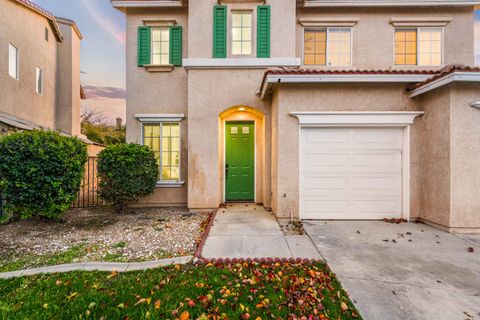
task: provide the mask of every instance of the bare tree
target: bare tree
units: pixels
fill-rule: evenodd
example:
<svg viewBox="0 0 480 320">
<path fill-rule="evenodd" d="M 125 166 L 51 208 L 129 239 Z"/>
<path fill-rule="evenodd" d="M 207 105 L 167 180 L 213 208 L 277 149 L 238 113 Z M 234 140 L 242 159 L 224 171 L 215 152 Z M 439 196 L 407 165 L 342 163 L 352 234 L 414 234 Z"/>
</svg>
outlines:
<svg viewBox="0 0 480 320">
<path fill-rule="evenodd" d="M 84 124 L 88 123 L 94 125 L 109 125 L 108 121 L 104 115 L 103 112 L 100 112 L 94 109 L 84 106 L 86 107 L 82 107 L 81 114 L 81 123 L 85 123 Z"/>
</svg>

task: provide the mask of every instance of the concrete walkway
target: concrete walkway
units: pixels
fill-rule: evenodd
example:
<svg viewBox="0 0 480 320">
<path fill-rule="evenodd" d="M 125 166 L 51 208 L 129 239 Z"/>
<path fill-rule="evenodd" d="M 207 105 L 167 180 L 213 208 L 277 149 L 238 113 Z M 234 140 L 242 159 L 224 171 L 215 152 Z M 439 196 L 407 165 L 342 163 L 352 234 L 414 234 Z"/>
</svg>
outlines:
<svg viewBox="0 0 480 320">
<path fill-rule="evenodd" d="M 103 271 L 110 272 L 114 271 L 121 272 L 139 271 L 171 265 L 186 264 L 191 262 L 194 256 L 185 256 L 182 257 L 134 263 L 97 262 L 92 262 L 68 264 L 29 269 L 0 273 L 0 279 L 5 279 L 47 273 L 62 273 L 74 271 Z"/>
<path fill-rule="evenodd" d="M 202 258 L 260 258 L 264 257 L 277 258 L 298 258 L 321 259 L 320 255 L 308 236 L 284 236 L 277 221 L 272 213 L 266 211 L 263 207 L 251 204 L 238 204 L 234 205 L 229 205 L 224 209 L 220 209 L 217 214 L 201 254 Z"/>
<path fill-rule="evenodd" d="M 446 233 L 422 224 L 407 223 L 399 224 L 392 224 L 381 222 L 304 222 L 304 228 L 311 237 L 330 267 L 337 275 L 343 286 L 348 292 L 365 320 L 382 320 L 387 319 L 418 320 L 429 319 L 442 320 L 465 319 L 480 319 L 480 242 L 480 238 L 473 236 L 459 236 Z"/>
</svg>

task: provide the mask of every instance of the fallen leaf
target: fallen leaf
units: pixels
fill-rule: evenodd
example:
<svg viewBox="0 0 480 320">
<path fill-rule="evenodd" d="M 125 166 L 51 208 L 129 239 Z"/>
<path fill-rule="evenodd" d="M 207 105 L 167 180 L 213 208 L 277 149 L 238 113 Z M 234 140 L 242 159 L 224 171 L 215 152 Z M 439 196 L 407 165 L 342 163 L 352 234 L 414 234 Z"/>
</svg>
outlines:
<svg viewBox="0 0 480 320">
<path fill-rule="evenodd" d="M 180 320 L 188 320 L 190 319 L 190 315 L 188 311 L 184 311 L 180 316 Z"/>
<path fill-rule="evenodd" d="M 343 311 L 347 311 L 348 310 L 348 306 L 344 303 L 346 302 L 342 302 L 341 304 L 341 308 Z"/>
<path fill-rule="evenodd" d="M 70 300 L 79 294 L 77 293 L 79 292 L 75 292 L 73 293 L 72 293 L 68 296 L 67 297 L 68 300 Z"/>
<path fill-rule="evenodd" d="M 135 306 L 139 306 L 137 305 L 143 304 L 147 302 L 147 299 L 143 298 L 139 300 L 133 305 Z"/>
<path fill-rule="evenodd" d="M 469 247 L 467 250 L 468 252 L 473 253 L 474 252 L 474 248 L 473 247 Z"/>
<path fill-rule="evenodd" d="M 112 273 L 107 277 L 109 279 L 117 276 L 118 274 L 118 272 L 114 270 L 115 271 L 110 272 Z"/>
<path fill-rule="evenodd" d="M 161 300 L 158 300 L 154 302 L 154 305 L 155 309 L 160 309 L 161 304 L 160 301 Z"/>
</svg>

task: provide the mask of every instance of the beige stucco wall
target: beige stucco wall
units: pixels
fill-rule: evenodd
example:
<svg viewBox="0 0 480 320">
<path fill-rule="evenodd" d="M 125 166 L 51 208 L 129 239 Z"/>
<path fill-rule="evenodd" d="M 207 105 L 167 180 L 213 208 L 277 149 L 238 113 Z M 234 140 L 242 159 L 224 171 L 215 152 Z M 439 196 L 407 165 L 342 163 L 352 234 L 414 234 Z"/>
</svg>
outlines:
<svg viewBox="0 0 480 320">
<path fill-rule="evenodd" d="M 272 145 L 276 147 L 276 166 L 273 170 L 277 172 L 276 182 L 272 191 L 274 195 L 274 210 L 280 219 L 288 219 L 291 215 L 295 218 L 299 218 L 299 131 L 298 120 L 289 113 L 296 111 L 405 111 L 418 109 L 417 103 L 409 98 L 405 93 L 405 84 L 369 84 L 297 85 L 281 84 L 273 98 L 278 100 L 274 107 L 276 116 L 273 120 L 273 127 L 277 128 Z M 419 205 L 416 198 L 412 197 L 411 207 L 412 215 L 417 214 Z M 417 148 L 411 148 L 411 163 L 415 163 L 418 157 Z M 411 174 L 411 180 L 415 181 L 417 177 Z M 414 131 L 419 124 L 415 123 L 412 127 Z"/>
<path fill-rule="evenodd" d="M 55 128 L 56 75 L 57 71 L 57 43 L 53 31 L 45 18 L 9 0 L 0 0 L 0 23 L 0 110 L 49 128 Z M 11 42 L 19 51 L 19 81 L 8 75 L 8 46 Z M 40 95 L 36 93 L 35 86 L 36 70 L 37 66 L 44 70 L 44 93 Z M 49 28 L 49 41 L 45 41 L 45 28 Z"/>
<path fill-rule="evenodd" d="M 421 106 L 421 110 L 426 113 L 418 120 L 419 127 L 422 133 L 418 138 L 421 143 L 420 154 L 420 168 L 418 178 L 421 180 L 419 190 L 420 212 L 418 217 L 433 223 L 444 226 L 449 226 L 450 222 L 450 134 L 451 127 L 450 120 L 450 94 L 448 89 L 440 89 L 415 99 Z"/>
<path fill-rule="evenodd" d="M 267 2 L 271 7 L 271 57 L 294 57 L 295 53 L 295 1 L 291 0 L 276 0 Z M 191 12 L 189 19 L 189 25 L 191 30 L 195 30 L 195 33 L 191 33 L 188 40 L 190 44 L 188 54 L 188 58 L 212 58 L 213 50 L 213 7 L 218 4 L 218 0 L 189 1 L 189 12 Z M 233 1 L 230 3 L 223 3 L 229 7 L 227 20 L 230 27 L 231 22 L 231 10 L 249 10 L 253 11 L 254 25 L 256 24 L 256 6 L 264 4 L 264 1 Z M 252 57 L 256 57 L 256 33 L 254 28 L 252 41 L 253 40 Z M 227 32 L 227 42 L 229 45 L 228 56 L 231 57 L 230 51 L 231 33 Z"/>
<path fill-rule="evenodd" d="M 188 139 L 189 156 L 188 207 L 196 209 L 217 208 L 223 201 L 223 190 L 224 168 L 223 158 L 224 146 L 222 139 L 222 125 L 220 115 L 229 108 L 237 106 L 248 106 L 264 114 L 263 129 L 260 121 L 257 126 L 257 159 L 256 163 L 257 201 L 270 207 L 270 163 L 271 119 L 269 102 L 261 101 L 256 93 L 259 78 L 264 74 L 262 70 L 238 70 L 189 70 L 188 115 L 189 134 Z M 260 140 L 262 131 L 265 132 L 264 146 Z M 226 119 L 231 120 L 240 119 L 239 114 Z M 263 148 L 263 156 L 258 148 Z M 262 157 L 265 159 L 262 165 Z M 260 193 L 260 188 L 264 189 Z"/>
<path fill-rule="evenodd" d="M 72 26 L 59 23 L 64 40 L 62 43 L 58 41 L 47 19 L 35 12 L 10 0 L 0 0 L 0 19 L 1 23 L 0 34 L 0 102 L 0 110 L 18 117 L 32 122 L 45 128 L 57 130 L 70 134 L 80 135 L 80 40 L 77 34 L 73 31 Z M 19 55 L 19 80 L 14 79 L 8 75 L 8 43 L 17 47 Z M 36 67 L 41 68 L 44 73 L 43 94 L 36 94 Z M 48 41 L 45 40 L 45 27 L 49 33 Z"/>
<path fill-rule="evenodd" d="M 405 17 L 410 18 L 451 18 L 452 20 L 444 29 L 445 52 L 444 59 L 445 64 L 461 63 L 469 65 L 474 65 L 474 22 L 473 11 L 471 7 L 445 7 L 413 8 L 390 7 L 386 8 L 340 8 L 306 8 L 297 10 L 298 18 L 359 18 L 358 22 L 353 28 L 352 34 L 353 38 L 352 68 L 367 69 L 418 68 L 417 66 L 394 66 L 394 26 L 389 22 L 393 18 Z M 303 56 L 303 26 L 297 22 L 296 27 L 297 44 L 296 49 L 297 58 Z"/>
<path fill-rule="evenodd" d="M 458 83 L 451 88 L 451 108 L 450 112 L 451 118 L 450 124 L 451 140 L 451 211 L 450 226 L 454 232 L 480 232 L 480 167 L 479 163 L 480 151 L 480 110 L 475 108 L 470 107 L 469 102 L 480 100 L 480 84 L 462 84 Z"/>
<path fill-rule="evenodd" d="M 57 106 L 55 114 L 56 116 L 56 129 L 76 136 L 81 133 L 80 124 L 80 46 L 81 39 L 69 23 L 58 23 L 63 37 L 63 41 L 58 43 L 57 76 Z"/>
<path fill-rule="evenodd" d="M 145 9 L 128 9 L 127 14 L 127 47 L 126 54 L 127 72 L 126 76 L 127 96 L 127 111 L 126 115 L 127 141 L 141 143 L 141 123 L 135 118 L 135 114 L 141 113 L 154 114 L 185 114 L 186 118 L 181 123 L 181 179 L 186 182 L 181 188 L 156 188 L 154 194 L 139 201 L 138 204 L 151 206 L 160 205 L 181 205 L 186 206 L 187 200 L 188 167 L 187 165 L 188 155 L 187 141 L 188 131 L 187 87 L 187 71 L 183 68 L 176 68 L 171 72 L 148 72 L 144 67 L 138 67 L 137 60 L 137 28 L 144 25 L 143 20 L 158 20 L 162 21 L 175 20 L 177 24 L 183 27 L 183 48 L 184 56 L 188 49 L 188 18 L 186 9 L 157 10 L 150 8 Z"/>
</svg>

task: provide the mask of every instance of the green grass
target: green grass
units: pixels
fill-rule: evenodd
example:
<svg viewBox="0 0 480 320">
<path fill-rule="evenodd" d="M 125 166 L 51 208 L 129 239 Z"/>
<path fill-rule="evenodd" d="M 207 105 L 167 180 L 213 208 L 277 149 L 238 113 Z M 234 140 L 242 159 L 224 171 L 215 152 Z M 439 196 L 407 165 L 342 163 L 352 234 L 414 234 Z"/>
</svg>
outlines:
<svg viewBox="0 0 480 320">
<path fill-rule="evenodd" d="M 77 245 L 59 253 L 38 255 L 28 255 L 17 258 L 10 257 L 4 260 L 0 260 L 0 272 L 5 272 L 29 268 L 44 266 L 55 265 L 60 264 L 71 263 L 85 256 L 86 252 L 86 244 L 80 244 L 82 245 Z"/>
<path fill-rule="evenodd" d="M 195 266 L 191 265 L 170 267 L 140 272 L 123 273 L 79 272 L 26 277 L 0 281 L 0 319 L 181 319 L 286 319 L 303 316 L 321 319 L 360 319 L 357 312 L 333 274 L 322 264 L 298 264 L 280 263 L 274 264 L 239 264 Z"/>
</svg>

